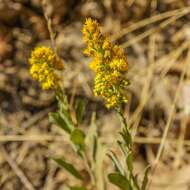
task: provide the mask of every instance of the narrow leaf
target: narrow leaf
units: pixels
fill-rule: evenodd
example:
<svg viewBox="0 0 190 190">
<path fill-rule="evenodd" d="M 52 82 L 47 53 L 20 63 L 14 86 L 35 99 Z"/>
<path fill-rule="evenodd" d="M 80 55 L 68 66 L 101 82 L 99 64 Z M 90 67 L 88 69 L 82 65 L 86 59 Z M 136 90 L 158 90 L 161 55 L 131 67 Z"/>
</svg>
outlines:
<svg viewBox="0 0 190 190">
<path fill-rule="evenodd" d="M 71 129 L 70 124 L 69 126 L 67 122 L 65 122 L 65 120 L 61 117 L 60 113 L 56 112 L 52 113 L 49 113 L 49 120 L 50 122 L 55 124 L 62 128 L 65 132 L 70 133 L 71 133 Z"/>
<path fill-rule="evenodd" d="M 133 171 L 133 157 L 131 152 L 129 152 L 127 158 L 127 166 L 131 174 Z"/>
<path fill-rule="evenodd" d="M 118 173 L 112 173 L 108 175 L 108 178 L 110 182 L 118 187 L 122 190 L 131 190 L 130 182 L 126 179 L 126 177 Z"/>
<path fill-rule="evenodd" d="M 58 99 L 59 109 L 60 114 L 64 115 L 68 123 L 72 124 L 72 121 L 69 108 L 69 104 L 67 98 L 67 97 L 62 98 L 64 99 Z"/>
<path fill-rule="evenodd" d="M 93 145 L 92 156 L 94 161 L 96 161 L 96 157 L 98 145 L 97 140 L 97 136 L 94 136 L 93 141 Z"/>
<path fill-rule="evenodd" d="M 119 140 L 118 139 L 117 143 L 119 146 L 122 152 L 126 158 L 127 158 L 129 150 L 124 142 L 122 142 Z"/>
<path fill-rule="evenodd" d="M 76 145 L 77 145 L 80 150 L 84 150 L 85 148 L 85 135 L 82 130 L 78 129 L 74 129 L 71 133 L 71 136 L 70 137 L 72 142 Z"/>
<path fill-rule="evenodd" d="M 76 108 L 76 114 L 77 124 L 80 124 L 82 121 L 85 110 L 85 102 L 84 101 L 79 99 L 78 101 L 77 99 Z"/>
<path fill-rule="evenodd" d="M 127 128 L 123 128 L 122 132 L 120 132 L 120 134 L 122 137 L 127 146 L 130 146 L 132 142 L 131 134 L 130 133 L 128 129 Z"/>
<path fill-rule="evenodd" d="M 71 130 L 72 131 L 74 127 L 73 128 L 73 123 L 71 119 L 70 113 L 59 112 L 61 117 L 64 121 L 66 124 Z"/>
<path fill-rule="evenodd" d="M 130 176 L 132 177 L 134 185 L 136 188 L 136 190 L 141 190 L 138 184 L 138 175 L 133 176 L 135 175 Z"/>
<path fill-rule="evenodd" d="M 62 159 L 57 158 L 53 158 L 54 161 L 60 166 L 66 170 L 71 174 L 77 178 L 81 180 L 83 179 L 83 178 L 79 172 L 77 171 L 73 165 L 67 162 Z"/>
<path fill-rule="evenodd" d="M 115 170 L 120 173 L 120 174 L 125 175 L 125 173 L 120 162 L 114 152 L 109 153 L 108 155 L 112 161 L 115 167 Z"/>
<path fill-rule="evenodd" d="M 68 113 L 69 109 L 69 104 L 66 96 L 62 99 L 61 99 L 58 97 L 57 96 L 59 108 L 61 112 L 63 111 L 67 111 Z"/>
</svg>

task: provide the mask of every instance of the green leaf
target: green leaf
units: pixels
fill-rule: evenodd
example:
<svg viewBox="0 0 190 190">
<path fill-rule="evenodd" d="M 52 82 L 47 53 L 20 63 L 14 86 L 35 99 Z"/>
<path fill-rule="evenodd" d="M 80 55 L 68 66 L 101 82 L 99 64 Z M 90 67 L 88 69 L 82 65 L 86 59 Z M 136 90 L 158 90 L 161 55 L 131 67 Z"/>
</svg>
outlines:
<svg viewBox="0 0 190 190">
<path fill-rule="evenodd" d="M 97 136 L 94 136 L 93 141 L 93 145 L 92 156 L 94 161 L 96 161 L 96 157 L 98 145 L 97 140 Z"/>
<path fill-rule="evenodd" d="M 49 120 L 50 122 L 55 124 L 62 128 L 64 131 L 70 134 L 71 132 L 71 125 L 68 124 L 68 122 L 66 122 L 65 118 L 63 118 L 59 112 L 55 112 L 53 113 L 49 113 Z"/>
<path fill-rule="evenodd" d="M 53 158 L 54 161 L 60 166 L 66 170 L 71 174 L 77 178 L 81 180 L 83 179 L 83 178 L 79 172 L 77 171 L 73 165 L 67 162 L 62 159 L 57 158 Z"/>
<path fill-rule="evenodd" d="M 69 188 L 71 189 L 69 190 L 88 190 L 84 187 L 80 187 L 74 186 Z"/>
<path fill-rule="evenodd" d="M 132 152 L 129 152 L 127 158 L 127 165 L 130 172 L 131 174 L 133 171 L 133 159 Z"/>
<path fill-rule="evenodd" d="M 129 151 L 126 145 L 126 143 L 125 145 L 123 141 L 122 143 L 120 140 L 117 140 L 117 144 L 118 144 L 122 152 L 127 159 L 128 154 L 128 150 Z"/>
<path fill-rule="evenodd" d="M 68 127 L 72 130 L 73 130 L 74 126 L 73 127 L 73 123 L 71 119 L 70 113 L 59 112 L 60 114 L 60 115 Z"/>
<path fill-rule="evenodd" d="M 141 190 L 146 190 L 146 189 L 148 182 L 148 174 L 150 170 L 151 167 L 149 165 L 145 170 L 144 178 L 142 184 Z"/>
<path fill-rule="evenodd" d="M 77 124 L 80 124 L 82 121 L 85 110 L 85 102 L 83 100 L 79 99 L 78 98 L 76 105 L 76 114 Z"/>
<path fill-rule="evenodd" d="M 124 127 L 121 133 L 120 131 L 120 134 L 122 137 L 127 146 L 130 146 L 132 142 L 132 140 L 131 135 L 128 129 L 127 128 L 126 126 L 125 129 Z"/>
<path fill-rule="evenodd" d="M 136 190 L 141 190 L 138 184 L 138 175 L 133 176 L 135 175 L 130 176 L 132 177 L 134 186 L 136 187 Z"/>
<path fill-rule="evenodd" d="M 77 129 L 74 129 L 71 133 L 71 134 L 70 138 L 72 142 L 76 145 L 77 145 L 80 150 L 84 150 L 85 148 L 85 135 L 82 130 L 75 128 Z"/>
<path fill-rule="evenodd" d="M 132 190 L 130 184 L 129 180 L 126 179 L 126 177 L 118 173 L 112 173 L 108 175 L 108 178 L 110 182 L 118 187 L 122 190 Z"/>
<path fill-rule="evenodd" d="M 66 96 L 64 96 L 64 97 L 60 99 L 61 98 L 57 97 L 59 108 L 59 109 L 61 112 L 64 111 L 69 111 L 69 104 Z"/>
<path fill-rule="evenodd" d="M 125 173 L 120 162 L 114 152 L 110 151 L 112 152 L 108 154 L 108 155 L 112 161 L 115 167 L 115 170 L 121 174 L 121 175 L 125 175 Z"/>
<path fill-rule="evenodd" d="M 69 104 L 66 96 L 62 99 L 58 99 L 59 111 L 59 113 L 65 117 L 67 121 L 67 123 L 72 124 L 72 121 L 69 108 Z"/>
</svg>

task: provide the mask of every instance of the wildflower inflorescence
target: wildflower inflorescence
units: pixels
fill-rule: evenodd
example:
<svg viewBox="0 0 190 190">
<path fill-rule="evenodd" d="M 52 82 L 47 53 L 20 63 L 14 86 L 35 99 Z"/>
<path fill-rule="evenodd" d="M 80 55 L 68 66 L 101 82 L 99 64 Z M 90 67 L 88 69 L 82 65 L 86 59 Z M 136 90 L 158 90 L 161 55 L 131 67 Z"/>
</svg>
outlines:
<svg viewBox="0 0 190 190">
<path fill-rule="evenodd" d="M 33 50 L 30 57 L 29 62 L 31 66 L 30 71 L 30 73 L 34 79 L 38 80 L 41 83 L 42 89 L 47 90 L 53 89 L 56 90 L 60 88 L 59 83 L 60 79 L 56 73 L 56 70 L 62 70 L 64 69 L 64 65 L 62 61 L 51 48 L 42 46 L 43 47 L 38 47 Z"/>
<path fill-rule="evenodd" d="M 110 40 L 106 37 L 101 34 L 100 27 L 99 23 L 95 20 L 88 18 L 86 21 L 82 30 L 84 40 L 88 47 L 84 50 L 84 54 L 94 58 L 90 64 L 90 68 L 96 73 L 94 85 L 94 93 L 96 96 L 100 96 L 106 101 L 106 105 L 108 108 L 115 107 L 120 107 L 122 104 L 127 102 L 127 97 L 125 93 L 125 87 L 129 83 L 125 75 L 128 70 L 128 65 L 127 58 L 124 53 L 123 49 L 117 45 L 111 44 Z"/>
</svg>

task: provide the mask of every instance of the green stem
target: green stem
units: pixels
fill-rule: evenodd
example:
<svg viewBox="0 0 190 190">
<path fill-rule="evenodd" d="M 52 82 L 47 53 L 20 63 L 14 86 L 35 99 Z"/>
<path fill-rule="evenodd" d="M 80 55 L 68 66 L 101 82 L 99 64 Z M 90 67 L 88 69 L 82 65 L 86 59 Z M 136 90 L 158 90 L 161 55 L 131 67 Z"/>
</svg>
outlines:
<svg viewBox="0 0 190 190">
<path fill-rule="evenodd" d="M 121 133 L 126 133 L 127 138 L 128 137 L 127 141 L 129 142 L 127 143 L 126 144 L 127 147 L 131 152 L 132 148 L 132 139 L 128 126 L 127 121 L 125 117 L 121 108 L 122 107 L 120 107 L 116 109 L 116 113 L 117 112 L 121 119 L 121 123 L 122 123 L 124 127 Z"/>
<path fill-rule="evenodd" d="M 126 129 L 127 128 L 128 130 L 128 127 L 126 119 L 123 114 L 122 110 L 120 109 L 117 110 L 117 111 L 122 120 L 122 122 Z"/>
<path fill-rule="evenodd" d="M 137 190 L 139 189 L 138 185 L 135 181 L 134 175 L 133 172 L 133 160 L 128 161 L 130 160 L 127 159 L 133 159 L 128 157 L 131 156 L 132 156 L 132 139 L 131 134 L 129 128 L 127 124 L 127 121 L 125 117 L 121 108 L 122 107 L 120 107 L 116 109 L 116 111 L 118 114 L 121 120 L 121 124 L 122 122 L 123 127 L 120 133 L 122 137 L 124 142 L 123 143 L 125 144 L 123 144 L 126 148 L 127 165 L 128 169 L 128 178 L 130 182 L 131 186 L 134 190 L 137 189 Z"/>
</svg>

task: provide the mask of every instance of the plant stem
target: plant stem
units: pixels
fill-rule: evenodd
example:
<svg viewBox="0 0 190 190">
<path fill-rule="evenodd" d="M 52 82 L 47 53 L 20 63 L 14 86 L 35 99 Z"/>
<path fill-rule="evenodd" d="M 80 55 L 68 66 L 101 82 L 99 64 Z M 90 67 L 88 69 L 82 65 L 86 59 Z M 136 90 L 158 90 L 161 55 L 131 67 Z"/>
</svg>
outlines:
<svg viewBox="0 0 190 190">
<path fill-rule="evenodd" d="M 126 143 L 126 145 L 130 152 L 132 148 L 132 139 L 129 129 L 126 118 L 125 117 L 121 108 L 119 107 L 120 108 L 116 109 L 116 111 L 120 117 L 121 119 L 121 123 L 122 123 L 124 127 L 122 132 L 121 131 L 121 135 L 123 133 L 126 133 L 126 136 L 129 138 L 127 139 L 126 139 L 128 143 Z"/>
<path fill-rule="evenodd" d="M 55 41 L 55 34 L 52 27 L 52 21 L 46 9 L 46 8 L 48 4 L 47 0 L 43 0 L 42 3 L 44 14 L 44 16 L 46 20 L 49 33 L 51 41 L 52 48 L 54 49 L 55 53 L 57 53 L 57 49 Z"/>
<path fill-rule="evenodd" d="M 89 162 L 88 159 L 86 152 L 84 150 L 83 156 L 83 160 L 86 168 L 90 176 L 92 184 L 92 189 L 96 188 L 96 178 L 92 170 Z"/>
<path fill-rule="evenodd" d="M 132 139 L 131 134 L 128 127 L 126 118 L 125 117 L 121 108 L 117 108 L 116 111 L 120 117 L 121 118 L 121 122 L 123 126 L 123 128 L 120 133 L 123 139 L 123 146 L 126 147 L 125 151 L 126 161 L 127 159 L 128 176 L 128 180 L 130 181 L 130 185 L 133 189 L 134 190 L 138 190 L 140 189 L 135 179 L 133 172 L 133 168 L 132 151 Z"/>
</svg>

